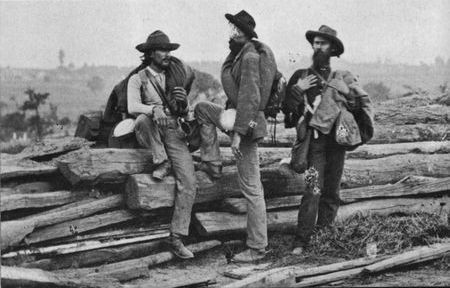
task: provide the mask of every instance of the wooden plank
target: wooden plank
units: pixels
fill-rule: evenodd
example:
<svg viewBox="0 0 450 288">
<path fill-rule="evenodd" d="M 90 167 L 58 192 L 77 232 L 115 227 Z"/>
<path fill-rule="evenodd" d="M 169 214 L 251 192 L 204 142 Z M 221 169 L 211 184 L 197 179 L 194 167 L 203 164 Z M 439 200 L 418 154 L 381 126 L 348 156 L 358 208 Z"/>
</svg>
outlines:
<svg viewBox="0 0 450 288">
<path fill-rule="evenodd" d="M 364 270 L 365 273 L 376 273 L 385 270 L 411 263 L 418 263 L 422 261 L 426 261 L 442 257 L 450 252 L 450 243 L 447 239 L 447 242 L 443 243 L 439 243 L 428 246 L 419 247 L 407 252 L 405 252 L 395 256 L 373 264 L 365 267 Z"/>
<path fill-rule="evenodd" d="M 77 233 L 81 233 L 102 227 L 130 220 L 134 218 L 134 214 L 126 210 L 118 210 L 114 211 L 79 219 L 73 220 L 42 228 L 35 231 L 26 237 L 25 241 L 30 244 L 63 237 L 70 236 Z"/>
<path fill-rule="evenodd" d="M 108 247 L 65 255 L 54 256 L 50 258 L 37 260 L 38 261 L 27 262 L 19 265 L 28 268 L 38 268 L 46 270 L 56 270 L 74 268 L 78 268 L 96 266 L 111 263 L 142 257 L 161 251 L 163 244 L 163 240 L 155 240 L 146 242 L 132 244 L 128 244 L 124 246 L 116 247 Z"/>
<path fill-rule="evenodd" d="M 132 209 L 147 209 L 149 210 L 164 207 L 170 207 L 174 205 L 175 181 L 173 177 L 166 177 L 162 182 L 155 182 L 149 174 L 137 174 L 129 177 L 126 188 L 127 200 L 128 207 Z M 229 197 L 238 196 L 242 196 L 237 179 L 237 172 L 225 172 L 223 177 L 216 181 L 212 181 L 203 171 L 197 171 L 196 175 L 199 188 L 196 196 L 195 203 L 201 203 L 219 200 Z M 263 169 L 261 172 L 261 179 L 264 187 L 264 191 L 267 196 L 271 196 L 280 194 L 289 195 L 302 193 L 304 185 L 303 176 L 292 172 L 274 168 L 269 169 Z"/>
<path fill-rule="evenodd" d="M 236 281 L 224 286 L 224 288 L 234 288 L 267 287 L 287 287 L 297 283 L 298 278 L 332 273 L 337 271 L 353 269 L 357 267 L 361 267 L 371 264 L 386 258 L 385 256 L 373 259 L 369 258 L 362 258 L 326 265 L 314 267 L 309 267 L 305 268 L 304 265 L 291 265 L 291 266 L 275 268 L 252 275 L 240 281 Z M 360 271 L 362 271 L 362 267 Z"/>
<path fill-rule="evenodd" d="M 105 183 L 121 183 L 125 182 L 128 175 L 140 173 L 150 173 L 153 168 L 152 157 L 149 149 L 115 149 L 109 148 L 107 149 L 84 149 L 72 152 L 62 156 L 56 159 L 58 168 L 67 180 L 74 185 L 80 183 L 88 183 L 92 184 Z"/>
<path fill-rule="evenodd" d="M 24 194 L 29 193 L 40 193 L 44 192 L 55 191 L 61 189 L 62 187 L 56 183 L 48 181 L 37 181 L 33 182 L 20 184 L 14 187 L 15 192 Z"/>
<path fill-rule="evenodd" d="M 109 288 L 122 287 L 118 281 L 104 277 L 91 276 L 80 278 L 68 276 L 60 272 L 58 273 L 46 271 L 39 269 L 32 269 L 17 267 L 1 266 L 1 285 L 7 287 L 53 287 L 94 288 Z"/>
<path fill-rule="evenodd" d="M 79 218 L 87 217 L 88 216 L 101 211 L 118 207 L 123 204 L 123 195 L 114 195 L 106 197 L 100 199 L 94 198 L 84 200 L 76 202 L 53 209 L 40 213 L 36 214 L 23 218 L 16 220 L 21 221 L 33 220 L 36 227 L 43 227 Z"/>
<path fill-rule="evenodd" d="M 1 199 L 1 203 L 0 207 L 2 212 L 7 211 L 23 208 L 32 208 L 54 206 L 70 203 L 85 198 L 89 193 L 85 191 L 54 191 L 52 192 L 46 192 L 27 194 L 18 194 L 2 195 Z"/>
<path fill-rule="evenodd" d="M 372 214 L 387 215 L 394 213 L 409 213 L 424 212 L 440 214 L 445 213 L 450 211 L 450 200 L 447 196 L 443 198 L 410 198 L 364 201 L 341 206 L 336 217 L 336 221 L 342 221 L 356 213 L 360 213 L 364 215 Z M 246 228 L 247 219 L 246 215 L 240 214 L 233 214 L 225 212 L 197 212 L 195 215 L 195 225 L 199 233 L 204 236 L 209 236 L 217 234 L 245 232 Z M 278 230 L 295 229 L 297 222 L 298 209 L 291 210 L 268 212 L 267 217 L 268 230 L 274 231 Z"/>
<path fill-rule="evenodd" d="M 297 207 L 300 205 L 301 200 L 303 196 L 299 195 L 294 195 L 292 196 L 287 196 L 283 197 L 271 198 L 265 200 L 266 204 L 266 210 L 269 211 L 278 209 L 282 208 Z M 221 211 L 228 212 L 238 214 L 243 214 L 247 213 L 247 200 L 244 198 L 227 198 L 222 201 Z"/>
<path fill-rule="evenodd" d="M 375 198 L 391 198 L 416 195 L 424 195 L 436 193 L 442 193 L 450 191 L 450 177 L 439 178 L 412 176 L 405 181 L 399 183 L 393 184 L 369 186 L 346 189 L 341 190 L 340 195 L 341 201 L 344 203 L 348 203 Z"/>
<path fill-rule="evenodd" d="M 141 277 L 149 276 L 149 267 L 170 261 L 177 257 L 171 252 L 162 252 L 156 254 L 140 258 L 123 261 L 90 268 L 86 268 L 69 270 L 60 270 L 64 271 L 70 275 L 78 277 L 83 277 L 91 275 L 96 275 L 118 279 L 120 281 L 125 281 Z M 221 242 L 216 240 L 212 240 L 189 245 L 186 247 L 194 253 L 196 253 L 214 248 L 222 244 Z"/>
<path fill-rule="evenodd" d="M 3 259 L 16 257 L 21 256 L 38 255 L 40 256 L 49 254 L 54 255 L 61 255 L 92 250 L 110 247 L 125 245 L 159 239 L 166 238 L 170 234 L 168 230 L 162 230 L 157 233 L 151 233 L 151 235 L 145 235 L 136 237 L 117 240 L 109 241 L 108 242 L 91 240 L 59 245 L 55 246 L 51 246 L 21 250 L 8 253 L 2 255 Z"/>
</svg>

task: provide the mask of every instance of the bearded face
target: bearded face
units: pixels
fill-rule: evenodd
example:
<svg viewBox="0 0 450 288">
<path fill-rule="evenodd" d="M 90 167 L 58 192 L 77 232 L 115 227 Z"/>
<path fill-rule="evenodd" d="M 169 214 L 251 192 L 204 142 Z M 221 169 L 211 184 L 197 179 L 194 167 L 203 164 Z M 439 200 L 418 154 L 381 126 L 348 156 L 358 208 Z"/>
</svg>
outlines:
<svg viewBox="0 0 450 288">
<path fill-rule="evenodd" d="M 331 54 L 330 48 L 324 51 L 321 49 L 315 49 L 312 57 L 313 65 L 313 67 L 318 69 L 329 65 Z"/>
</svg>

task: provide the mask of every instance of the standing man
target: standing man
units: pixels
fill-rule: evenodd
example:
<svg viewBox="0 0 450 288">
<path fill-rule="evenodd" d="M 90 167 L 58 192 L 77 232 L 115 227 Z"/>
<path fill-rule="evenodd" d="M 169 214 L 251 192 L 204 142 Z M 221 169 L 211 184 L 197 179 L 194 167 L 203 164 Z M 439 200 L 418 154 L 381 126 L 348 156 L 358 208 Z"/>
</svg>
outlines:
<svg viewBox="0 0 450 288">
<path fill-rule="evenodd" d="M 170 56 L 170 52 L 178 48 L 180 44 L 170 43 L 167 35 L 158 30 L 149 35 L 146 42 L 136 46 L 137 50 L 144 53 L 142 60 L 144 68 L 129 78 L 127 90 L 127 104 L 129 114 L 136 116 L 135 127 L 136 137 L 140 145 L 152 151 L 153 161 L 157 166 L 153 173 L 153 178 L 160 181 L 169 173 L 172 168 L 175 175 L 177 189 L 168 243 L 174 254 L 183 259 L 193 258 L 193 253 L 183 245 L 182 236 L 187 236 L 191 217 L 191 213 L 197 189 L 193 161 L 185 140 L 185 136 L 178 124 L 177 120 L 187 112 L 187 96 L 194 77 L 191 69 L 178 59 Z"/>
<path fill-rule="evenodd" d="M 230 109 L 225 112 L 223 108 L 210 102 L 200 102 L 195 108 L 196 117 L 201 124 L 201 155 L 203 163 L 203 170 L 213 175 L 220 176 L 220 158 L 216 127 L 224 131 L 229 130 L 232 139 L 231 148 L 233 153 L 237 160 L 238 178 L 240 188 L 247 201 L 247 243 L 248 249 L 234 256 L 233 260 L 237 262 L 251 262 L 265 257 L 265 249 L 268 244 L 266 210 L 263 187 L 260 179 L 259 160 L 257 149 L 259 140 L 266 136 L 266 122 L 263 110 L 266 106 L 277 70 L 275 59 L 271 50 L 267 45 L 251 39 L 258 37 L 255 31 L 255 21 L 251 15 L 243 10 L 235 15 L 228 14 L 224 16 L 229 20 L 231 30 L 229 44 L 230 52 L 222 67 L 221 79 L 224 90 L 228 98 L 227 105 Z M 231 115 L 233 125 L 227 128 L 223 119 Z M 232 114 L 235 110 L 235 120 Z"/>
<path fill-rule="evenodd" d="M 315 226 L 323 227 L 332 224 L 337 214 L 340 202 L 339 192 L 346 150 L 353 150 L 356 146 L 351 147 L 340 145 L 336 142 L 336 123 L 340 114 L 350 111 L 357 123 L 355 130 L 339 129 L 339 133 L 346 135 L 361 135 L 360 145 L 367 142 L 373 136 L 373 114 L 367 93 L 362 89 L 354 76 L 348 71 L 333 71 L 330 66 L 330 59 L 333 55 L 339 57 L 344 51 L 343 43 L 338 39 L 336 31 L 323 24 L 318 31 L 306 31 L 306 38 L 311 44 L 314 51 L 312 58 L 313 63 L 310 68 L 297 70 L 288 82 L 285 109 L 284 107 L 286 128 L 297 126 L 297 141 L 309 141 L 309 149 L 303 155 L 308 159 L 303 159 L 308 167 L 313 167 L 318 173 L 317 189 L 308 189 L 302 199 L 298 216 L 298 226 L 294 245 L 293 254 L 300 255 L 309 242 Z M 298 164 L 291 162 L 291 166 Z"/>
</svg>

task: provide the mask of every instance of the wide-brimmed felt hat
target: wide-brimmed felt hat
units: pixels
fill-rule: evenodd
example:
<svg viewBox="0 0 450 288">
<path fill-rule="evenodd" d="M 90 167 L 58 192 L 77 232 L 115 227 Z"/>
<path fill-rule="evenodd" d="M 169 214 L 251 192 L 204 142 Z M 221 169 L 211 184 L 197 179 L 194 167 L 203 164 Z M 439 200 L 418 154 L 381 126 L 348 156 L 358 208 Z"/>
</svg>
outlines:
<svg viewBox="0 0 450 288">
<path fill-rule="evenodd" d="M 256 24 L 252 16 L 244 10 L 241 11 L 234 15 L 230 14 L 225 14 L 226 19 L 243 31 L 245 34 L 251 38 L 258 38 L 257 34 L 254 29 L 255 29 Z"/>
<path fill-rule="evenodd" d="M 332 51 L 331 56 L 337 56 L 339 57 L 344 51 L 344 46 L 342 42 L 338 37 L 337 39 L 337 31 L 325 25 L 321 25 L 318 31 L 310 31 L 312 30 L 307 31 L 305 35 L 307 39 L 311 44 L 312 46 L 315 35 L 316 36 L 320 36 L 325 38 L 329 40 L 334 44 L 335 50 L 336 51 Z"/>
<path fill-rule="evenodd" d="M 172 51 L 178 49 L 180 45 L 176 43 L 171 43 L 168 36 L 163 32 L 159 30 L 156 30 L 148 36 L 147 41 L 136 46 L 136 49 L 141 52 L 144 52 L 148 50 L 163 50 Z"/>
</svg>

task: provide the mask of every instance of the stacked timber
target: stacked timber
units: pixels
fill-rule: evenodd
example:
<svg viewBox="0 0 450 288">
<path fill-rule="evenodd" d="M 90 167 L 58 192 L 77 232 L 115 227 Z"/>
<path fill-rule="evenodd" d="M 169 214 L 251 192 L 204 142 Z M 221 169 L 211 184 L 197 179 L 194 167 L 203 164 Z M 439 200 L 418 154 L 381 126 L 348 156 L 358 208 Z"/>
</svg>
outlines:
<svg viewBox="0 0 450 288">
<path fill-rule="evenodd" d="M 175 259 L 162 243 L 169 236 L 169 224 L 176 191 L 176 182 L 174 176 L 168 176 L 162 181 L 156 181 L 150 176 L 153 169 L 151 152 L 141 149 L 92 149 L 89 142 L 74 138 L 31 147 L 18 155 L 2 154 L 1 175 L 2 179 L 1 198 L 2 284 L 16 286 L 25 284 L 76 287 L 120 287 L 121 282 L 148 275 L 152 266 Z M 367 145 L 349 153 L 346 161 L 341 193 L 342 206 L 337 219 L 345 219 L 355 213 L 374 213 L 386 215 L 393 213 L 411 213 L 422 211 L 441 214 L 449 212 L 450 170 L 450 141 L 422 142 Z M 240 191 L 234 160 L 228 148 L 222 147 L 221 151 L 225 164 L 223 177 L 215 181 L 202 171 L 196 171 L 198 186 L 193 215 L 193 236 L 187 240 L 192 250 L 198 252 L 216 247 L 223 243 L 213 239 L 224 234 L 245 235 L 247 204 Z M 279 162 L 290 155 L 290 148 L 267 148 L 261 148 L 261 178 L 265 193 L 269 231 L 288 230 L 296 225 L 298 209 L 305 187 L 303 175 L 295 173 Z M 201 161 L 198 152 L 193 154 L 195 162 Z"/>
</svg>

